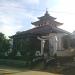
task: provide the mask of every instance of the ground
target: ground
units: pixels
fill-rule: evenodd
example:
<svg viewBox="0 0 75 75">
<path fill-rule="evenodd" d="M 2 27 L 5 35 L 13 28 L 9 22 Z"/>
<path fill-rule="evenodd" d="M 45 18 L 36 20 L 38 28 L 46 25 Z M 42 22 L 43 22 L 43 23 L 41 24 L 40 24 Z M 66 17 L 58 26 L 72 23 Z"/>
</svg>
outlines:
<svg viewBox="0 0 75 75">
<path fill-rule="evenodd" d="M 48 69 L 43 70 L 45 69 L 42 70 L 32 69 L 18 68 L 11 67 L 5 66 L 0 66 L 0 75 L 75 75 L 75 67 L 73 67 L 75 66 L 71 67 L 66 68 L 68 67 L 63 68 L 65 67 L 59 68 L 51 68 L 50 70 L 50 67 L 48 71 Z"/>
<path fill-rule="evenodd" d="M 60 75 L 62 74 L 49 73 L 50 72 L 38 71 L 32 70 L 20 69 L 13 68 L 7 67 L 2 67 L 1 65 L 0 70 L 0 75 Z"/>
<path fill-rule="evenodd" d="M 8 69 L 4 70 L 6 69 L 1 69 L 0 71 L 0 75 L 42 75 L 40 74 L 45 75 L 60 75 L 62 74 L 57 74 L 45 72 L 37 71 L 30 71 L 32 70 L 28 71 L 25 71 L 21 72 L 23 71 L 19 71 L 7 70 Z"/>
<path fill-rule="evenodd" d="M 57 74 L 45 72 L 35 71 L 26 71 L 28 72 L 24 72 L 13 74 L 10 75 L 59 75 L 61 74 Z"/>
</svg>

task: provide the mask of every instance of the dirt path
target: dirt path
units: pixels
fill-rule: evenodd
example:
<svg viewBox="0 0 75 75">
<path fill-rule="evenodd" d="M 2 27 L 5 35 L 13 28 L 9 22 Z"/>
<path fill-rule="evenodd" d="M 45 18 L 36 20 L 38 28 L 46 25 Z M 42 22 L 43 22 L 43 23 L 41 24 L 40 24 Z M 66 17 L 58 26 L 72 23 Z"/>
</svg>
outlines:
<svg viewBox="0 0 75 75">
<path fill-rule="evenodd" d="M 27 69 L 29 70 L 25 69 L 13 68 L 5 66 L 0 66 L 0 75 L 63 75 L 61 74 L 56 74 L 52 72 L 52 73 L 44 71 L 31 70 Z"/>
<path fill-rule="evenodd" d="M 12 69 L 6 68 L 4 69 L 0 69 L 0 75 L 63 75 L 61 74 L 57 74 L 46 72 L 38 71 L 26 70 L 20 70 L 14 69 L 10 68 Z"/>
<path fill-rule="evenodd" d="M 29 71 L 25 72 L 23 72 L 12 74 L 9 75 L 61 75 L 59 74 L 55 74 L 46 72 L 34 71 Z"/>
</svg>

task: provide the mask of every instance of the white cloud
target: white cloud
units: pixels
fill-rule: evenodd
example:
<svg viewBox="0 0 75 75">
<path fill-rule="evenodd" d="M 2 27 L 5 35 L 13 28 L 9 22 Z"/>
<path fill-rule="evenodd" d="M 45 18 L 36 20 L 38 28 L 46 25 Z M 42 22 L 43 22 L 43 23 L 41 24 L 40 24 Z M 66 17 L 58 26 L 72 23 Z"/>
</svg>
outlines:
<svg viewBox="0 0 75 75">
<path fill-rule="evenodd" d="M 56 6 L 51 10 L 55 12 L 50 12 L 52 16 L 55 16 L 59 22 L 65 23 L 61 26 L 59 27 L 63 29 L 64 29 L 70 32 L 73 32 L 75 29 L 75 0 L 56 0 L 58 1 Z M 51 11 L 50 8 L 49 10 Z"/>
<path fill-rule="evenodd" d="M 39 2 L 39 0 L 26 0 L 28 1 L 22 0 L 24 2 L 30 4 L 38 4 Z"/>
<path fill-rule="evenodd" d="M 74 21 L 75 15 L 73 14 L 66 14 L 68 13 L 66 12 L 74 13 L 75 11 L 75 3 L 74 5 L 75 1 L 73 0 L 56 0 L 57 3 L 55 3 L 55 0 L 0 0 L 0 31 L 4 32 L 5 34 L 10 36 L 10 35 L 14 34 L 18 31 L 26 30 L 34 26 L 30 25 L 31 22 L 37 20 L 36 16 L 33 15 L 39 15 L 37 16 L 41 15 L 39 14 L 40 15 L 36 14 L 40 12 L 43 13 L 40 9 L 43 10 L 41 8 L 45 9 L 48 8 L 48 10 L 52 11 L 50 10 L 56 11 L 60 11 L 59 13 L 55 13 L 51 12 L 53 13 L 50 12 L 52 16 L 58 17 L 57 18 L 57 20 L 64 23 L 64 25 L 60 27 L 64 29 L 72 32 L 75 28 L 74 27 L 75 23 Z M 38 11 L 36 11 L 37 9 L 39 7 L 39 10 Z M 32 10 L 33 8 L 36 9 L 36 10 Z M 38 12 L 36 13 L 32 11 L 35 11 Z M 36 8 L 36 5 L 40 5 L 38 6 Z M 26 8 L 30 8 L 30 10 L 28 9 Z M 53 3 L 55 4 L 50 4 Z M 63 13 L 61 13 L 62 11 Z M 64 13 L 65 11 L 66 13 Z"/>
<path fill-rule="evenodd" d="M 25 9 L 24 9 L 22 5 L 21 7 L 21 4 L 12 3 L 8 4 L 4 2 L 5 3 L 0 3 L 0 32 L 2 32 L 6 34 L 6 36 L 9 36 L 14 34 L 18 31 L 21 31 L 29 28 L 29 26 L 26 26 L 27 22 L 29 22 L 28 20 L 26 23 L 26 19 L 29 20 L 36 20 L 36 19 L 31 12 L 29 12 Z M 24 24 L 25 24 L 25 25 L 24 26 Z"/>
<path fill-rule="evenodd" d="M 63 18 L 64 18 L 64 25 L 60 28 L 62 28 L 71 32 L 75 30 L 74 25 L 75 27 L 75 19 L 74 21 L 75 17 L 75 13 L 74 15 L 75 11 L 75 0 L 63 0 L 59 1 L 60 4 L 58 6 L 58 10 L 63 11 L 65 13 L 60 16 Z M 59 8 L 59 6 L 60 6 L 60 7 Z"/>
<path fill-rule="evenodd" d="M 74 13 L 75 7 L 75 0 L 58 0 L 59 3 L 57 7 L 58 9 L 58 10 L 71 12 L 73 11 Z"/>
</svg>

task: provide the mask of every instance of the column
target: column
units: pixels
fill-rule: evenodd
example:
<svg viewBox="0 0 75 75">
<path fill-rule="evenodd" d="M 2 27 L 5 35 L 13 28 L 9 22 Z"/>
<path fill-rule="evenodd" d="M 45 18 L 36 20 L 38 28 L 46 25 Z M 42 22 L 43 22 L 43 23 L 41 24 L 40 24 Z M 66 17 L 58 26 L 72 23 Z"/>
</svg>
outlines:
<svg viewBox="0 0 75 75">
<path fill-rule="evenodd" d="M 41 57 L 44 53 L 44 48 L 45 40 L 47 40 L 39 37 L 38 37 L 36 38 L 41 41 Z"/>
<path fill-rule="evenodd" d="M 62 39 L 61 39 L 63 35 L 59 34 L 57 35 L 58 43 L 58 50 L 62 50 Z"/>
<path fill-rule="evenodd" d="M 57 50 L 57 42 L 58 44 L 57 36 L 55 36 L 54 39 L 54 54 L 56 54 Z"/>
<path fill-rule="evenodd" d="M 41 40 L 41 57 L 44 53 L 44 48 L 45 40 Z"/>
</svg>

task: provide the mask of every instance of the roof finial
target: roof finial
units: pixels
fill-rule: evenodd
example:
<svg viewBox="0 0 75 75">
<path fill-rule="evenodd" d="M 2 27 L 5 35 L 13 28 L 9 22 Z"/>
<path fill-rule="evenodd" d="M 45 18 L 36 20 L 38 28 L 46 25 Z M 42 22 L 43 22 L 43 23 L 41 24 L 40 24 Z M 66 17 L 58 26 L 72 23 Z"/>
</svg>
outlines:
<svg viewBox="0 0 75 75">
<path fill-rule="evenodd" d="M 44 14 L 48 14 L 48 9 L 46 7 L 46 13 Z"/>
<path fill-rule="evenodd" d="M 49 8 L 46 8 L 46 12 L 48 9 Z"/>
</svg>

